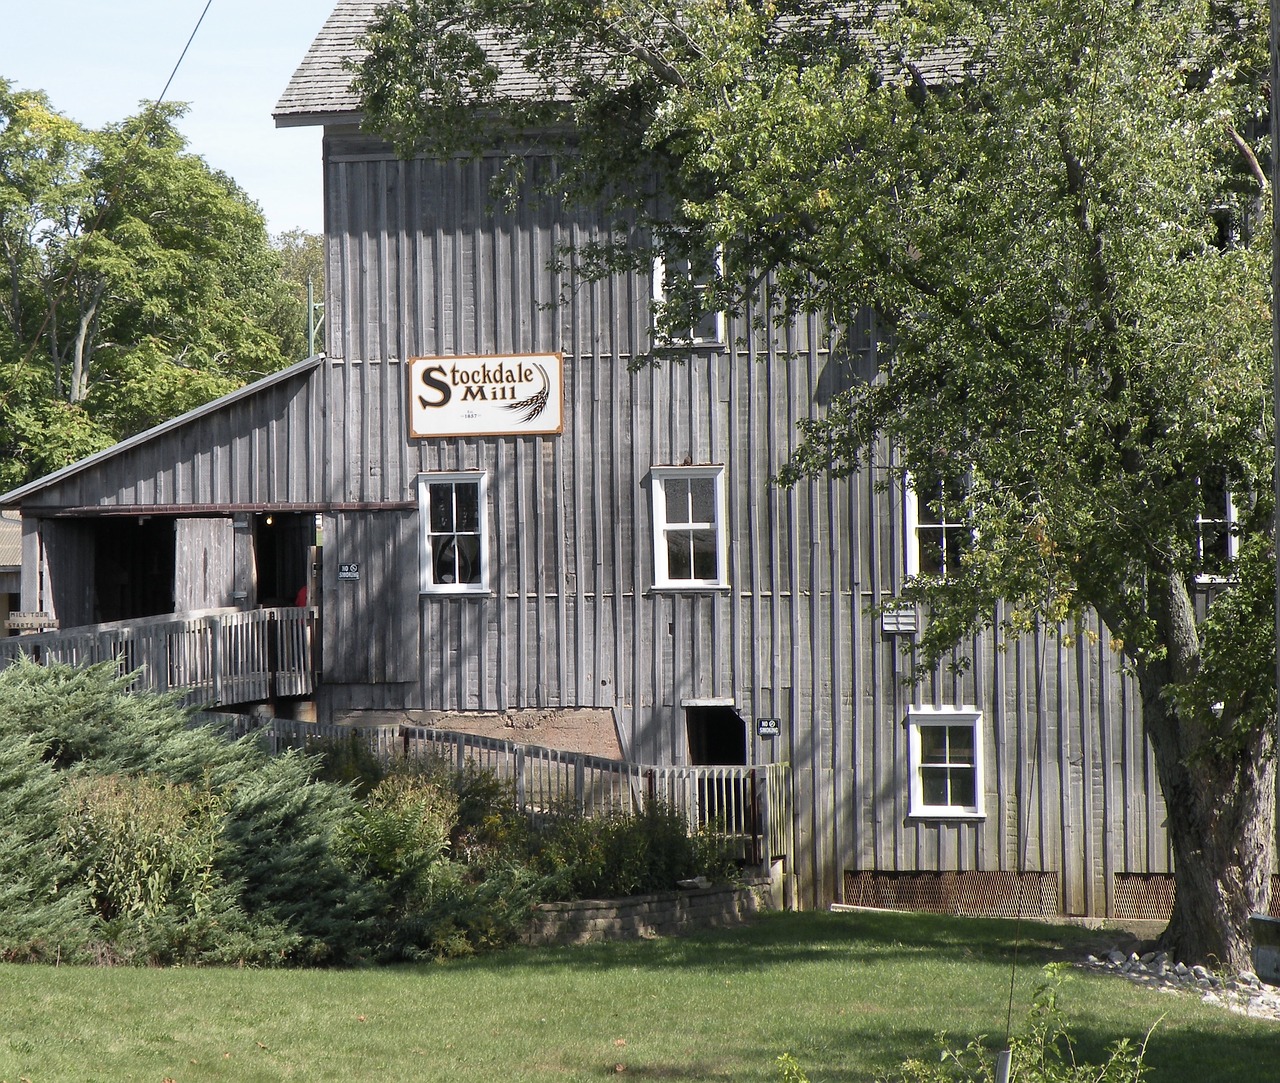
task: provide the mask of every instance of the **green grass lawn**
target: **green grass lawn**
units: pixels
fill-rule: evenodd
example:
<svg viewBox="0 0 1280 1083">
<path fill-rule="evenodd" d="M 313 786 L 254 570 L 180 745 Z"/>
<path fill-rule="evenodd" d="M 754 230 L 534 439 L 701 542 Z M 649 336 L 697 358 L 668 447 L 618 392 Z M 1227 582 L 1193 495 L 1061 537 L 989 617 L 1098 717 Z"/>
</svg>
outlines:
<svg viewBox="0 0 1280 1083">
<path fill-rule="evenodd" d="M 690 938 L 566 949 L 517 950 L 463 962 L 357 971 L 164 970 L 0 967 L 0 1081 L 65 1081 L 440 1080 L 593 1081 L 616 1075 L 647 1080 L 776 1080 L 776 1056 L 791 1052 L 816 1083 L 870 1081 L 910 1055 L 928 1052 L 941 1029 L 959 1045 L 980 1034 L 1003 1036 L 1015 923 L 889 914 L 772 914 L 747 928 Z M 1280 1024 L 1250 1021 L 1187 997 L 1156 994 L 1119 980 L 1080 973 L 1065 988 L 1065 1007 L 1083 1055 L 1094 1059 L 1119 1036 L 1139 1037 L 1157 1023 L 1148 1053 L 1151 1080 L 1220 1083 L 1280 1078 Z M 1079 957 L 1090 934 L 1075 929 L 1022 924 L 1014 1012 L 1017 1026 L 1046 960 Z"/>
</svg>

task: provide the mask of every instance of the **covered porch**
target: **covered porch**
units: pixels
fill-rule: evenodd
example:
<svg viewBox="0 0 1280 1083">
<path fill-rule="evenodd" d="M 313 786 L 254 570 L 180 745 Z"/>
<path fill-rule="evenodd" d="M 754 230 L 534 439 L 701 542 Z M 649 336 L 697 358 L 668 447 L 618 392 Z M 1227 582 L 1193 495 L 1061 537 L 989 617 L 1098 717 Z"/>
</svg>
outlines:
<svg viewBox="0 0 1280 1083">
<path fill-rule="evenodd" d="M 134 679 L 135 689 L 162 693 L 181 692 L 184 706 L 211 707 L 305 699 L 314 691 L 314 608 L 282 605 L 243 611 L 231 608 L 123 620 L 0 639 L 0 669 L 24 656 L 42 664 L 59 663 L 80 666 L 112 661 Z"/>
</svg>

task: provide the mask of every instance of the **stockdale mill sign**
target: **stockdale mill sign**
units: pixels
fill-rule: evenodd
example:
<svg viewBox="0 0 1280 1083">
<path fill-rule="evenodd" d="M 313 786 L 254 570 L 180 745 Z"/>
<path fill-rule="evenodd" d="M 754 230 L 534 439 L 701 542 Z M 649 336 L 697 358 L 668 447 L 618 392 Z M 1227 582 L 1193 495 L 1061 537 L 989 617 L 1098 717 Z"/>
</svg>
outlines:
<svg viewBox="0 0 1280 1083">
<path fill-rule="evenodd" d="M 531 354 L 506 356 L 420 357 L 408 360 L 409 428 L 411 438 L 505 435 L 559 434 L 563 428 L 563 354 Z"/>
</svg>

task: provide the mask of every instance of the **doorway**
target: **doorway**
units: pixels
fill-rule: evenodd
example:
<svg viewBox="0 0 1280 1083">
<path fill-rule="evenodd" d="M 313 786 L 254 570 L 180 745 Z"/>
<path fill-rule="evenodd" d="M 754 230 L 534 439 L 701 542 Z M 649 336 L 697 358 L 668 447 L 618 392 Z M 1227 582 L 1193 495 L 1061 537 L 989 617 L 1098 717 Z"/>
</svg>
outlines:
<svg viewBox="0 0 1280 1083">
<path fill-rule="evenodd" d="M 268 607 L 283 607 L 296 605 L 302 589 L 310 587 L 312 554 L 316 536 L 314 513 L 287 513 L 258 513 L 254 516 L 253 531 L 257 605 Z"/>
</svg>

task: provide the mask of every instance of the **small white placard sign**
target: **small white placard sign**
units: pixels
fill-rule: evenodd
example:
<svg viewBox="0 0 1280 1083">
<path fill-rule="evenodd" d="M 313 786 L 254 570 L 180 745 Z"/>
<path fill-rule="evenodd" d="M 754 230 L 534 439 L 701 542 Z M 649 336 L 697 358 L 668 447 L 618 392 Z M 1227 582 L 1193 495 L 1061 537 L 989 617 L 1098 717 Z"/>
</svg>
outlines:
<svg viewBox="0 0 1280 1083">
<path fill-rule="evenodd" d="M 564 388 L 562 353 L 477 357 L 417 357 L 408 360 L 409 429 L 411 439 L 464 436 L 557 434 L 562 432 Z"/>
</svg>

